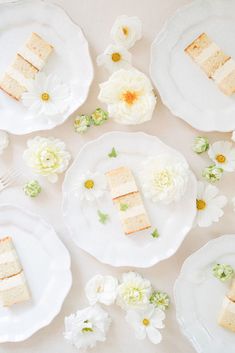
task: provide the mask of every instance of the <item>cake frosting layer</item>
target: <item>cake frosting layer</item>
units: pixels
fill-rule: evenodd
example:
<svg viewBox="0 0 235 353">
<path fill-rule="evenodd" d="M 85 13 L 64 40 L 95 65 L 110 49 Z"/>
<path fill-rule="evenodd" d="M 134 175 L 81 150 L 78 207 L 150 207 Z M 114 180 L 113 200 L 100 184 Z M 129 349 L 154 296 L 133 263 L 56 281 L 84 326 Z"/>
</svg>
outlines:
<svg viewBox="0 0 235 353">
<path fill-rule="evenodd" d="M 26 283 L 25 278 L 23 271 L 15 275 L 8 278 L 7 278 L 0 280 L 0 292 L 3 291 L 19 286 Z"/>
</svg>

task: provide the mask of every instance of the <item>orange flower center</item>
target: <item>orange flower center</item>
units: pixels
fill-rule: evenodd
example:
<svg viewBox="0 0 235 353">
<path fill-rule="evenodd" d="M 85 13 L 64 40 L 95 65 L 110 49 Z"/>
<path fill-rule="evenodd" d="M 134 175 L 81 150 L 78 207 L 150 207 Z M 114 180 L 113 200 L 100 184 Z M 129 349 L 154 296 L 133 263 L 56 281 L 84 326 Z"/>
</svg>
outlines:
<svg viewBox="0 0 235 353">
<path fill-rule="evenodd" d="M 150 321 L 148 319 L 144 318 L 143 321 L 142 321 L 144 326 L 148 326 L 150 323 Z"/>
<path fill-rule="evenodd" d="M 112 54 L 112 60 L 113 62 L 117 62 L 121 60 L 121 56 L 120 53 L 116 52 Z"/>
<path fill-rule="evenodd" d="M 129 30 L 128 27 L 122 27 L 123 34 L 126 36 L 129 34 Z"/>
<path fill-rule="evenodd" d="M 132 105 L 138 98 L 138 93 L 134 91 L 127 91 L 123 93 L 122 98 L 128 105 Z"/>
<path fill-rule="evenodd" d="M 216 160 L 220 163 L 225 163 L 226 161 L 226 157 L 224 155 L 220 154 L 216 156 Z"/>
<path fill-rule="evenodd" d="M 44 101 L 48 101 L 50 99 L 50 95 L 46 92 L 43 92 L 41 95 L 41 99 Z"/>
<path fill-rule="evenodd" d="M 196 204 L 197 210 L 201 210 L 205 209 L 206 205 L 206 202 L 205 201 L 201 199 L 197 199 L 196 202 Z"/>
</svg>

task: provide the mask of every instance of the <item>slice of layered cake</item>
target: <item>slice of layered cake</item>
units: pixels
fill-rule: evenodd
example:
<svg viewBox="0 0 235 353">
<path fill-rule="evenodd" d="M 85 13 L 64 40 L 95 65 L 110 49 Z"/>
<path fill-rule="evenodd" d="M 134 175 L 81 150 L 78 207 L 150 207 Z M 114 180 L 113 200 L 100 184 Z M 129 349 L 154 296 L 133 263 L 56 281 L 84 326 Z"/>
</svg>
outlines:
<svg viewBox="0 0 235 353">
<path fill-rule="evenodd" d="M 6 237 L 0 240 L 0 305 L 5 307 L 9 307 L 14 304 L 22 302 L 30 299 L 30 295 L 22 267 L 12 241 L 11 237 Z"/>
<path fill-rule="evenodd" d="M 235 91 L 235 61 L 228 55 L 223 52 L 217 44 L 213 42 L 211 38 L 205 33 L 202 33 L 189 45 L 185 48 L 185 52 L 194 60 L 207 75 L 209 78 L 214 80 L 216 84 L 223 93 L 227 95 L 232 95 Z"/>
<path fill-rule="evenodd" d="M 125 234 L 131 234 L 151 227 L 151 225 L 140 194 L 137 187 L 134 177 L 130 169 L 125 167 L 121 167 L 110 171 L 106 173 L 113 201 L 117 208 L 119 213 L 123 228 Z"/>
<path fill-rule="evenodd" d="M 219 325 L 225 328 L 235 332 L 235 303 L 227 297 L 225 297 L 223 301 L 222 307 L 218 320 Z"/>
</svg>

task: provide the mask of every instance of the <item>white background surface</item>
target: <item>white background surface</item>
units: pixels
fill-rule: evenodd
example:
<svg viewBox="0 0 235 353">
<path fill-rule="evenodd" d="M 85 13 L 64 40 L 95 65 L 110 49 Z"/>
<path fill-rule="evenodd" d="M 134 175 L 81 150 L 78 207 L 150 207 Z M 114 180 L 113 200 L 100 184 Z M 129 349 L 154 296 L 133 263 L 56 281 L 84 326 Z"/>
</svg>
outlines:
<svg viewBox="0 0 235 353">
<path fill-rule="evenodd" d="M 43 329 L 25 342 L 0 345 L 0 353 L 71 353 L 76 351 L 62 337 L 64 316 L 87 304 L 83 289 L 86 282 L 90 277 L 98 273 L 120 276 L 127 268 L 117 269 L 103 265 L 73 245 L 61 217 L 61 179 L 56 185 L 52 185 L 43 180 L 43 193 L 36 199 L 30 199 L 24 196 L 21 185 L 0 193 L 0 202 L 11 202 L 27 208 L 39 214 L 52 224 L 70 251 L 72 258 L 73 285 L 60 314 L 49 327 Z M 173 14 L 176 9 L 189 2 L 186 0 L 56 0 L 55 2 L 64 7 L 73 20 L 82 27 L 90 44 L 91 53 L 95 67 L 95 77 L 88 100 L 78 113 L 91 113 L 99 104 L 97 100 L 98 84 L 109 76 L 104 69 L 96 69 L 95 58 L 110 42 L 109 32 L 112 25 L 117 16 L 123 14 L 139 16 L 143 23 L 144 31 L 144 37 L 132 50 L 134 66 L 148 74 L 150 50 L 151 43 L 167 18 Z M 158 136 L 166 143 L 178 149 L 184 154 L 195 173 L 199 176 L 203 167 L 210 163 L 206 156 L 197 156 L 191 150 L 191 145 L 194 137 L 198 132 L 171 114 L 167 108 L 163 106 L 159 99 L 152 121 L 139 126 L 129 128 L 109 122 L 102 127 L 90 129 L 87 134 L 81 136 L 73 132 L 72 123 L 73 119 L 69 119 L 65 124 L 51 131 L 39 134 L 43 136 L 53 136 L 64 139 L 74 157 L 82 145 L 88 141 L 97 137 L 105 132 L 114 130 L 133 131 L 142 131 Z M 123 313 L 118 307 L 107 308 L 114 320 L 106 343 L 100 344 L 91 352 L 100 353 L 125 353 L 129 352 L 142 353 L 191 353 L 195 352 L 188 342 L 181 334 L 175 319 L 174 302 L 167 314 L 166 327 L 163 331 L 163 342 L 158 346 L 153 345 L 147 341 L 137 341 L 132 330 L 125 321 Z M 225 209 L 225 215 L 219 223 L 204 229 L 196 228 L 192 230 L 176 255 L 154 267 L 139 272 L 151 280 L 154 286 L 168 292 L 172 296 L 173 285 L 185 258 L 209 240 L 223 234 L 235 233 L 234 213 L 230 204 Z M 1 172 L 11 166 L 22 166 L 22 153 L 26 147 L 26 142 L 29 137 L 35 137 L 37 133 L 23 137 L 11 136 L 11 144 L 8 150 L 0 159 Z M 217 184 L 228 197 L 235 196 L 234 173 L 224 175 L 222 183 Z M 230 138 L 230 134 L 211 133 L 206 135 L 213 141 Z M 25 171 L 30 179 L 30 170 Z"/>
</svg>

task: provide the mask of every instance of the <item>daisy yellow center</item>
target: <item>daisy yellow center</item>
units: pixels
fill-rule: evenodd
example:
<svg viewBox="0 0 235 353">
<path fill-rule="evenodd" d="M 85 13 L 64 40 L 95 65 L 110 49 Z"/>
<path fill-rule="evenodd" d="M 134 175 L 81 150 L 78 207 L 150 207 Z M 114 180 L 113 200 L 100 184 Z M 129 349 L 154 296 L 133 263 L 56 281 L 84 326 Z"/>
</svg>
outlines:
<svg viewBox="0 0 235 353">
<path fill-rule="evenodd" d="M 206 202 L 205 201 L 201 199 L 197 199 L 196 202 L 197 210 L 202 210 L 206 208 Z"/>
<path fill-rule="evenodd" d="M 123 34 L 126 36 L 128 36 L 129 32 L 129 31 L 128 27 L 122 27 Z"/>
<path fill-rule="evenodd" d="M 226 157 L 224 155 L 220 154 L 216 156 L 216 158 L 217 162 L 221 163 L 225 163 L 226 161 Z"/>
<path fill-rule="evenodd" d="M 94 181 L 90 179 L 89 179 L 85 181 L 84 184 L 85 188 L 90 189 L 92 189 L 94 186 Z"/>
<path fill-rule="evenodd" d="M 41 95 L 41 99 L 46 102 L 47 101 L 49 101 L 50 97 L 49 93 L 45 92 L 44 91 Z"/>
<path fill-rule="evenodd" d="M 112 54 L 112 61 L 115 62 L 119 62 L 121 59 L 122 58 L 120 53 L 116 52 Z"/>
<path fill-rule="evenodd" d="M 144 318 L 143 321 L 142 321 L 144 326 L 148 326 L 150 323 L 150 321 L 146 318 Z"/>
<path fill-rule="evenodd" d="M 122 94 L 122 100 L 129 105 L 133 105 L 136 101 L 137 99 L 138 101 L 138 96 L 139 96 L 137 92 L 135 91 L 127 91 Z"/>
</svg>

